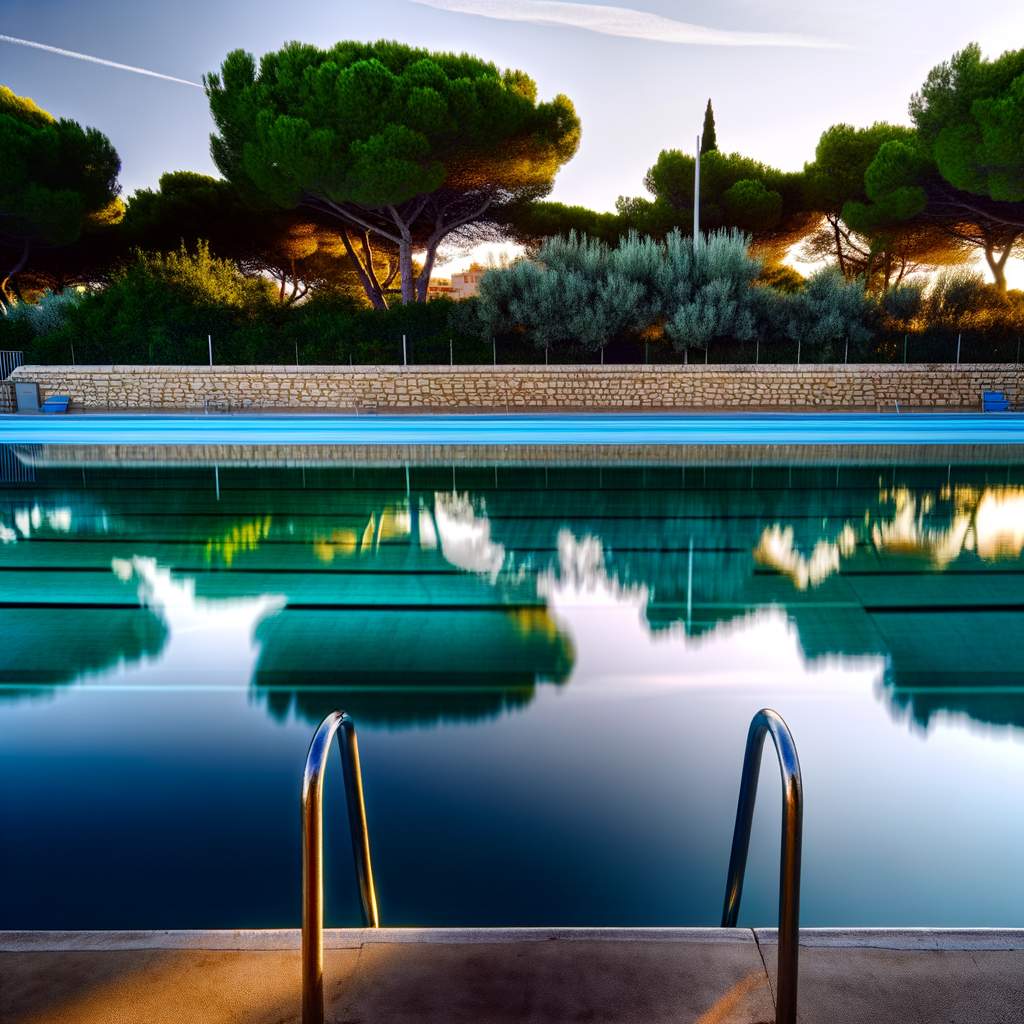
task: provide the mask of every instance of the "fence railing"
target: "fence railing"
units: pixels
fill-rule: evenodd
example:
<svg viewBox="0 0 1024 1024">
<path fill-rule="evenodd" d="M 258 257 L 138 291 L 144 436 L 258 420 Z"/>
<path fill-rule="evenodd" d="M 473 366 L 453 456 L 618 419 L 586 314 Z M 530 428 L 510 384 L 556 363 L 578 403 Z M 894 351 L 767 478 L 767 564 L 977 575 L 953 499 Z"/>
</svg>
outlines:
<svg viewBox="0 0 1024 1024">
<path fill-rule="evenodd" d="M 23 352 L 19 351 L 5 350 L 0 350 L 0 381 L 6 380 L 17 367 L 23 365 L 24 359 Z"/>
</svg>

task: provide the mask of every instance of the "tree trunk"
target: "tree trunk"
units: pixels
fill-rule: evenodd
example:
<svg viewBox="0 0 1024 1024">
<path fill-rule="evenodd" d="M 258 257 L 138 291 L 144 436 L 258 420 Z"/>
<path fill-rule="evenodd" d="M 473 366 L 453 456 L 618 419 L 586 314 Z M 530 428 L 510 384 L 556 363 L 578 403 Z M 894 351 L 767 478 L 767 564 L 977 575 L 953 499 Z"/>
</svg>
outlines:
<svg viewBox="0 0 1024 1024">
<path fill-rule="evenodd" d="M 418 278 L 416 292 L 418 302 L 422 303 L 427 301 L 429 285 L 436 257 L 437 245 L 433 244 L 428 246 L 423 267 Z"/>
<path fill-rule="evenodd" d="M 399 257 L 402 304 L 407 305 L 414 304 L 416 300 L 416 281 L 414 272 L 411 237 L 404 237 L 399 244 Z"/>
<path fill-rule="evenodd" d="M 992 240 L 986 239 L 984 250 L 986 261 L 992 273 L 997 292 L 1001 295 L 1006 295 L 1007 285 L 1005 274 L 1005 267 L 1017 236 L 1015 236 L 1003 246 L 1001 254 L 997 257 L 995 252 L 998 247 Z"/>
<path fill-rule="evenodd" d="M 379 309 L 388 309 L 387 302 L 384 296 L 383 291 L 373 277 L 371 277 L 359 256 L 352 245 L 347 228 L 343 227 L 340 232 L 340 236 L 350 259 L 356 271 L 357 276 L 374 308 Z"/>
<path fill-rule="evenodd" d="M 846 272 L 845 261 L 842 244 L 842 240 L 838 218 L 827 218 L 832 222 L 838 264 L 841 274 L 846 278 Z"/>
</svg>

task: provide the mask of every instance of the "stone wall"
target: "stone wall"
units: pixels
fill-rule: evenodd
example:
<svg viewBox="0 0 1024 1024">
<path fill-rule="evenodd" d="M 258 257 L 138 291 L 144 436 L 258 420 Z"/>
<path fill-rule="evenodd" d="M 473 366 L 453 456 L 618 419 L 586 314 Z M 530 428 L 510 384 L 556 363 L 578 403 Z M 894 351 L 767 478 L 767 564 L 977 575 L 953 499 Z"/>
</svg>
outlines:
<svg viewBox="0 0 1024 1024">
<path fill-rule="evenodd" d="M 14 385 L 11 383 L 0 381 L 0 414 L 15 413 L 15 396 Z"/>
<path fill-rule="evenodd" d="M 601 410 L 754 408 L 758 409 L 856 409 L 931 408 L 978 409 L 983 389 L 1004 390 L 1014 405 L 1024 402 L 1021 367 L 1012 364 L 804 365 L 697 365 L 681 366 L 460 366 L 455 367 L 219 366 L 21 366 L 11 379 L 37 381 L 43 399 L 53 394 L 68 394 L 76 410 L 311 410 L 524 410 L 528 409 Z"/>
</svg>

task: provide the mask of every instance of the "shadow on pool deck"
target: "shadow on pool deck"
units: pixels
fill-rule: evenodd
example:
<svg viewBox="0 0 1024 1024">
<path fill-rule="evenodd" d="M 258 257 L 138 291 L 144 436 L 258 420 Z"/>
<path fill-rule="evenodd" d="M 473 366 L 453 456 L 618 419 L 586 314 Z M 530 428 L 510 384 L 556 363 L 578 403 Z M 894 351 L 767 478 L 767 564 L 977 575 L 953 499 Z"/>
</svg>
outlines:
<svg viewBox="0 0 1024 1024">
<path fill-rule="evenodd" d="M 743 930 L 519 930 L 507 931 L 399 931 L 330 933 L 324 960 L 328 1020 L 343 1024 L 447 1024 L 586 1021 L 628 1024 L 759 1024 L 773 1020 L 774 933 Z M 0 936 L 0 1019 L 6 1024 L 286 1024 L 299 1019 L 299 962 L 296 932 L 208 933 L 67 933 L 49 938 L 43 933 Z M 811 1024 L 1019 1024 L 1024 1003 L 1024 933 L 810 932 L 801 952 L 801 1021 Z"/>
</svg>

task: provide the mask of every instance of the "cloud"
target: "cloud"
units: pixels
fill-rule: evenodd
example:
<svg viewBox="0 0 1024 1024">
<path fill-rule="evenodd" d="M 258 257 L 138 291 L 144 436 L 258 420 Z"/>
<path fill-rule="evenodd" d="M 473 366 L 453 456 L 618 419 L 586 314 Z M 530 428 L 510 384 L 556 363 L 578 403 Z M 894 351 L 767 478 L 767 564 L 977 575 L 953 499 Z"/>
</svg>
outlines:
<svg viewBox="0 0 1024 1024">
<path fill-rule="evenodd" d="M 115 69 L 165 80 L 197 88 L 202 88 L 202 84 L 138 67 L 127 65 L 65 49 L 60 48 L 41 43 L 0 34 L 0 41 L 12 44 L 31 48 L 62 56 L 97 64 Z"/>
<path fill-rule="evenodd" d="M 841 48 L 842 44 L 799 34 L 734 31 L 715 29 L 629 8 L 595 4 L 563 2 L 559 0 L 410 0 L 416 4 L 442 10 L 501 20 L 536 24 L 574 27 L 606 35 L 688 45 L 751 47 Z"/>
</svg>

